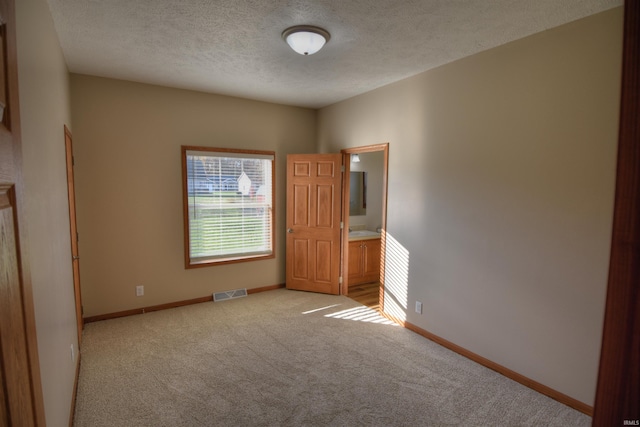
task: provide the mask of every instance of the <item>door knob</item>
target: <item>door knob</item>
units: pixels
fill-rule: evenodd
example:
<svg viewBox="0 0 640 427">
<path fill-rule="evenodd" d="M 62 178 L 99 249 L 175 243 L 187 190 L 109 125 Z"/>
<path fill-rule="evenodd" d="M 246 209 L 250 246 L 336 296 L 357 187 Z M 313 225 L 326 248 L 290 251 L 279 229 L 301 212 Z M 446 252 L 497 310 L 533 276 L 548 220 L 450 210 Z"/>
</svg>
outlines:
<svg viewBox="0 0 640 427">
<path fill-rule="evenodd" d="M 75 261 L 75 260 L 79 260 L 80 257 L 78 256 L 72 256 L 72 260 Z"/>
<path fill-rule="evenodd" d="M 292 233 L 295 231 L 291 228 L 288 228 L 287 231 L 288 233 Z"/>
</svg>

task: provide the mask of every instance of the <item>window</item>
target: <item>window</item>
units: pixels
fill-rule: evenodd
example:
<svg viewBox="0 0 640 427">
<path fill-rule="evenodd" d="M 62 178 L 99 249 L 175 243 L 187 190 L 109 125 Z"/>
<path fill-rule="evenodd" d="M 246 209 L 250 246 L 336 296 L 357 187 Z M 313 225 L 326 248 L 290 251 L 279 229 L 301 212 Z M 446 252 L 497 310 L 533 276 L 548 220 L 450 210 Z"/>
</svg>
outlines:
<svg viewBox="0 0 640 427">
<path fill-rule="evenodd" d="M 274 222 L 273 203 L 275 198 L 273 189 L 275 153 L 270 151 L 240 150 L 182 146 L 184 228 L 185 236 L 185 261 L 188 268 L 224 263 L 270 258 L 274 258 Z"/>
</svg>

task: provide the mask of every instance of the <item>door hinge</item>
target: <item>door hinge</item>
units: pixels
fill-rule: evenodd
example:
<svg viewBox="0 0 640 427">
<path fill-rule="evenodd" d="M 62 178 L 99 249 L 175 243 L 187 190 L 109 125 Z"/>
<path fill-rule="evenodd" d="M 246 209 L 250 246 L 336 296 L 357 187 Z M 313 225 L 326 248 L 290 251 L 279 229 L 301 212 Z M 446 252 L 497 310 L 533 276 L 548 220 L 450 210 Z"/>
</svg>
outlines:
<svg viewBox="0 0 640 427">
<path fill-rule="evenodd" d="M 344 222 L 341 221 L 340 224 L 340 228 L 341 230 L 344 229 Z"/>
<path fill-rule="evenodd" d="M 345 170 L 345 165 L 341 165 L 341 172 L 343 172 L 344 174 Z"/>
<path fill-rule="evenodd" d="M 342 284 L 343 282 L 343 277 L 341 276 L 339 276 L 339 284 Z"/>
</svg>

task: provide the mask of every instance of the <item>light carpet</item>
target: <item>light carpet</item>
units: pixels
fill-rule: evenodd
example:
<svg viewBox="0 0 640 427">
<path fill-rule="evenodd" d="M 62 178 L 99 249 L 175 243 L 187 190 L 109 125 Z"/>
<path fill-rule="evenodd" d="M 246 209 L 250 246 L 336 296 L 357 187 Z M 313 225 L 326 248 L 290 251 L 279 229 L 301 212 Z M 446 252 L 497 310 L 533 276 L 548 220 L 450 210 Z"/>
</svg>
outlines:
<svg viewBox="0 0 640 427">
<path fill-rule="evenodd" d="M 479 426 L 586 426 L 591 424 L 591 418 L 448 350 L 404 328 L 391 324 L 371 310 L 344 296 L 334 296 L 278 289 L 228 301 L 205 303 L 89 324 L 85 327 L 74 425 L 78 427 L 123 426 L 432 426 L 458 425 Z"/>
</svg>

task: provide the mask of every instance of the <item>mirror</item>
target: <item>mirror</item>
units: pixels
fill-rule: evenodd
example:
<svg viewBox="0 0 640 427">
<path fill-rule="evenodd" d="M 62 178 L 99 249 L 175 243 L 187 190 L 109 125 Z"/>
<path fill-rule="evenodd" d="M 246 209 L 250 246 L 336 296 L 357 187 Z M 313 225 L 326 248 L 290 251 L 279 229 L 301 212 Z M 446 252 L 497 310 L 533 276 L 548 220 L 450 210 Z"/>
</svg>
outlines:
<svg viewBox="0 0 640 427">
<path fill-rule="evenodd" d="M 366 215 L 366 204 L 367 172 L 350 172 L 350 199 L 349 216 Z"/>
</svg>

